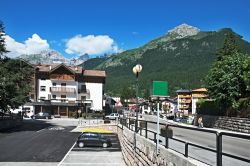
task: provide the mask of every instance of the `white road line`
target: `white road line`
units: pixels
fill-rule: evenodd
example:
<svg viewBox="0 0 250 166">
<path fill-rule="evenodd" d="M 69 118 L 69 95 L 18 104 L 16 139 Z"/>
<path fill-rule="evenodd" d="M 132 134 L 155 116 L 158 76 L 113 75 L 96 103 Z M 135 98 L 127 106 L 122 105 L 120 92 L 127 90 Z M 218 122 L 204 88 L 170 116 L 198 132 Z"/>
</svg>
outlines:
<svg viewBox="0 0 250 166">
<path fill-rule="evenodd" d="M 70 152 L 76 144 L 76 142 L 75 142 L 72 147 L 71 147 L 67 153 L 58 165 L 59 166 L 62 164 L 62 163 L 66 158 L 69 154 Z"/>
<path fill-rule="evenodd" d="M 63 165 L 126 165 L 123 163 L 63 163 Z"/>
<path fill-rule="evenodd" d="M 116 157 L 120 157 L 123 155 L 94 155 L 94 157 L 111 157 L 109 156 Z M 70 154 L 71 157 L 72 155 L 79 156 L 86 156 L 87 157 L 88 156 L 93 157 L 93 154 Z"/>
<path fill-rule="evenodd" d="M 45 128 L 42 129 L 35 132 L 42 132 L 40 131 L 47 129 Z"/>
<path fill-rule="evenodd" d="M 81 151 L 90 150 L 96 150 L 97 151 L 102 150 L 106 151 L 104 150 L 110 150 L 121 149 L 117 147 L 118 148 L 109 148 L 111 147 L 107 148 L 90 148 L 92 147 L 88 148 L 84 147 L 86 148 L 74 148 L 74 150 L 83 150 Z"/>
</svg>

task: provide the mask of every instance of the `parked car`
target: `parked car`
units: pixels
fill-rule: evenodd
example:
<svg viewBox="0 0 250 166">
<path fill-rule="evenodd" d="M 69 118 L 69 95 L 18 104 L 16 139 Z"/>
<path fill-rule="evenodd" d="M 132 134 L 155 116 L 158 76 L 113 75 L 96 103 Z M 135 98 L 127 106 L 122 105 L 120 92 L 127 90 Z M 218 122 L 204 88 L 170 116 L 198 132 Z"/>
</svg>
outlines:
<svg viewBox="0 0 250 166">
<path fill-rule="evenodd" d="M 32 119 L 51 119 L 51 115 L 48 113 L 41 112 L 32 116 Z"/>
<path fill-rule="evenodd" d="M 112 113 L 109 115 L 105 116 L 105 118 L 107 118 L 111 120 L 119 119 L 120 117 L 121 116 L 117 113 Z"/>
<path fill-rule="evenodd" d="M 160 114 L 160 118 L 165 119 L 167 119 L 167 114 Z"/>
<path fill-rule="evenodd" d="M 193 123 L 193 119 L 195 118 L 192 117 L 178 117 L 173 120 L 176 122 L 178 122 L 192 124 Z"/>
<path fill-rule="evenodd" d="M 182 121 L 182 117 L 177 117 L 172 120 L 176 122 L 181 122 Z"/>
<path fill-rule="evenodd" d="M 86 146 L 99 146 L 105 148 L 112 146 L 111 141 L 110 139 L 103 136 L 102 134 L 93 132 L 83 132 L 78 138 L 77 143 L 78 147 L 82 148 Z"/>
</svg>

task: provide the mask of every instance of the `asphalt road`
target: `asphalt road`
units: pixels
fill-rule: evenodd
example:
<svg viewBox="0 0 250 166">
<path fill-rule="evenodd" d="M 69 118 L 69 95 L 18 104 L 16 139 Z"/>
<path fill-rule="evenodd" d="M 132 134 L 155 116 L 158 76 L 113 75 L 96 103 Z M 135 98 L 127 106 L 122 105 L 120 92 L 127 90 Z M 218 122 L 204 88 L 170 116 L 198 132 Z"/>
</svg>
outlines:
<svg viewBox="0 0 250 166">
<path fill-rule="evenodd" d="M 24 121 L 24 123 L 21 127 L 3 132 L 0 132 L 0 162 L 60 162 L 73 144 L 76 140 L 79 134 L 80 133 L 76 133 L 70 132 L 74 127 L 69 125 L 71 124 L 61 125 L 65 124 L 62 120 L 61 124 L 49 123 L 53 121 L 41 121 L 27 120 L 29 121 Z"/>
<path fill-rule="evenodd" d="M 173 137 L 184 141 L 190 142 L 214 149 L 216 148 L 216 139 L 215 134 L 189 130 L 180 128 L 177 128 L 173 127 Z M 242 139 L 225 136 L 222 137 L 223 147 L 223 152 L 224 152 L 236 155 L 250 159 L 250 140 Z M 189 156 L 209 164 L 212 165 L 216 165 L 216 154 L 212 152 L 198 148 L 190 146 L 189 151 Z M 248 163 L 237 160 L 227 157 L 223 156 L 223 165 L 230 166 L 249 166 L 250 164 Z M 169 142 L 170 149 L 171 148 L 181 153 L 184 153 L 184 144 L 171 140 Z M 156 121 L 156 116 L 148 115 L 143 115 L 144 119 L 147 120 L 152 121 Z M 156 131 L 156 124 L 148 124 L 148 129 L 155 131 Z M 161 137 L 162 143 L 165 144 L 165 138 Z M 161 119 L 160 122 L 162 123 L 166 122 L 166 120 Z M 150 137 L 153 138 L 153 134 L 151 134 Z"/>
</svg>

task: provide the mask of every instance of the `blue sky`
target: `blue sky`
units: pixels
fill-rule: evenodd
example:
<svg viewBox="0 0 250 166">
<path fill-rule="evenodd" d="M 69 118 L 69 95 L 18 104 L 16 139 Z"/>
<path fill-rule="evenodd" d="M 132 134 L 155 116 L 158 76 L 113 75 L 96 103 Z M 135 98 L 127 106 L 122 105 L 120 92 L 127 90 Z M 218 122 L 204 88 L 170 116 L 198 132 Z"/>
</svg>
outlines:
<svg viewBox="0 0 250 166">
<path fill-rule="evenodd" d="M 68 58 L 74 57 L 87 52 L 93 56 L 97 55 L 101 55 L 106 52 L 117 52 L 138 47 L 164 34 L 169 30 L 183 23 L 197 27 L 203 31 L 212 30 L 217 30 L 224 27 L 229 27 L 239 34 L 243 36 L 245 40 L 250 41 L 250 0 L 165 0 L 1 0 L 0 19 L 5 23 L 5 31 L 8 36 L 8 47 L 13 52 L 12 56 L 16 56 L 16 54 L 29 52 L 33 53 L 45 48 L 54 49 L 58 51 Z"/>
</svg>

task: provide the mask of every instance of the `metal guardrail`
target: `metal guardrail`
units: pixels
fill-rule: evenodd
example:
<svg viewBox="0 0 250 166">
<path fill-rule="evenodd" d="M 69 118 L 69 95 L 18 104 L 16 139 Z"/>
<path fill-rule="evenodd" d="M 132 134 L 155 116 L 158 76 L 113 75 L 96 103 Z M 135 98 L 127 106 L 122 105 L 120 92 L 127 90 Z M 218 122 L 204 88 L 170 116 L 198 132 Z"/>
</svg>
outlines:
<svg viewBox="0 0 250 166">
<path fill-rule="evenodd" d="M 169 139 L 171 139 L 175 141 L 180 142 L 185 144 L 185 151 L 184 155 L 185 157 L 189 157 L 189 146 L 191 146 L 199 148 L 216 153 L 216 165 L 218 166 L 222 166 L 222 157 L 225 156 L 233 158 L 242 161 L 250 163 L 250 159 L 235 155 L 223 152 L 222 140 L 222 136 L 227 136 L 244 139 L 250 140 L 250 136 L 248 135 L 233 133 L 223 132 L 215 131 L 217 130 L 198 128 L 185 126 L 181 126 L 172 124 L 164 123 L 160 123 L 160 125 L 163 125 L 167 127 L 165 128 L 171 127 L 182 128 L 184 129 L 198 131 L 215 134 L 216 138 L 216 147 L 215 149 L 203 146 L 190 142 L 184 141 L 179 139 L 166 136 L 165 137 L 165 148 L 168 148 L 177 151 L 169 147 Z M 141 133 L 139 133 L 142 137 L 142 130 L 145 130 L 145 138 L 148 138 L 148 132 L 150 132 L 154 134 L 154 142 L 156 139 L 156 132 L 148 129 L 148 123 L 155 124 L 157 124 L 157 122 L 141 120 L 137 120 L 140 122 L 144 122 L 145 123 L 145 127 L 144 128 L 140 127 L 134 130 Z M 130 130 L 134 131 L 131 127 L 132 124 L 131 121 L 135 121 L 135 119 L 125 118 L 124 119 L 120 119 L 120 123 L 122 126 L 122 130 L 124 125 L 125 126 Z M 179 153 L 181 152 L 176 151 Z"/>
</svg>

